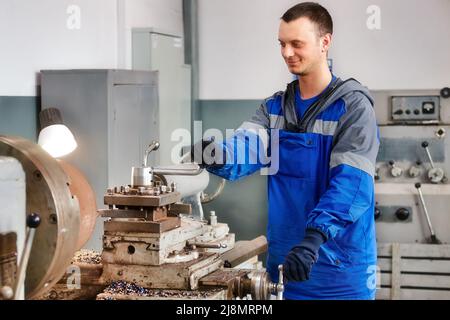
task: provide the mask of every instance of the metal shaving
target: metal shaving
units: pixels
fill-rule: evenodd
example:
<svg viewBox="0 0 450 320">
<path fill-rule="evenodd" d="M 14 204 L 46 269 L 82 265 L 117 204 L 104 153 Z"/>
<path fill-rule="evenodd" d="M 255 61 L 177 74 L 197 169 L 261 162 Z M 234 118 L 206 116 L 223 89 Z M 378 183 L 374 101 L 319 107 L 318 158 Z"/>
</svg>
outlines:
<svg viewBox="0 0 450 320">
<path fill-rule="evenodd" d="M 125 282 L 120 280 L 121 281 L 116 281 L 111 283 L 104 291 L 104 293 L 115 294 L 134 295 L 145 296 L 147 295 L 149 290 L 132 283 Z"/>
<path fill-rule="evenodd" d="M 72 263 L 79 263 L 96 264 L 100 264 L 101 262 L 101 254 L 98 252 L 92 250 L 82 249 L 80 251 L 76 252 L 73 258 L 72 259 Z"/>
<path fill-rule="evenodd" d="M 104 291 L 104 293 L 114 295 L 114 294 L 127 295 L 134 295 L 146 297 L 165 298 L 171 298 L 178 299 L 191 298 L 204 299 L 209 297 L 213 293 L 221 291 L 220 289 L 216 290 L 200 291 L 171 290 L 157 289 L 150 289 L 144 288 L 133 283 L 130 283 L 119 280 L 111 283 Z M 113 297 L 108 297 L 107 299 L 113 299 Z"/>
</svg>

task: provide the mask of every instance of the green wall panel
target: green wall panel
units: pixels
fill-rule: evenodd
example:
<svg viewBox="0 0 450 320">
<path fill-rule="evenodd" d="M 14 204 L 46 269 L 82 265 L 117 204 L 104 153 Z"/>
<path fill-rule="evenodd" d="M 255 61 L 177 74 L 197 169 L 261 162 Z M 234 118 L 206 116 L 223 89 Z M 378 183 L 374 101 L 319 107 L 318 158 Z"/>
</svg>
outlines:
<svg viewBox="0 0 450 320">
<path fill-rule="evenodd" d="M 37 143 L 38 129 L 38 114 L 40 110 L 40 97 L 0 96 L 0 134 L 5 135 L 14 135 L 23 137 Z"/>
<path fill-rule="evenodd" d="M 261 176 L 258 172 L 250 176 L 234 182 L 227 181 L 225 188 L 221 196 L 209 204 L 205 204 L 205 216 L 209 217 L 209 210 L 215 210 L 219 221 L 225 222 L 229 224 L 231 231 L 236 233 L 237 240 L 247 240 L 252 239 L 260 235 L 266 235 L 267 215 L 267 177 Z M 254 100 L 200 100 L 198 113 L 202 121 L 203 130 L 210 128 L 221 129 L 223 133 L 225 129 L 235 129 L 244 121 L 250 119 L 261 102 Z M 216 177 L 212 175 L 209 190 L 215 188 L 220 180 Z"/>
</svg>

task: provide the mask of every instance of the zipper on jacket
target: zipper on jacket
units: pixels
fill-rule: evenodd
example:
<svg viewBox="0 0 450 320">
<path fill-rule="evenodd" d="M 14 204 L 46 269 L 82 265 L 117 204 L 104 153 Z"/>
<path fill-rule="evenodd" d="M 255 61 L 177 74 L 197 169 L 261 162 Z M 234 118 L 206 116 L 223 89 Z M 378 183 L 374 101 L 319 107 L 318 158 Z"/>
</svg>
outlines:
<svg viewBox="0 0 450 320">
<path fill-rule="evenodd" d="M 305 133 L 307 129 L 307 127 L 311 119 L 318 114 L 322 107 L 328 100 L 328 99 L 335 91 L 339 86 L 337 83 L 338 79 L 339 78 L 337 78 L 332 86 L 325 92 L 321 98 L 310 106 L 305 112 L 304 116 L 300 119 L 300 123 L 298 124 L 298 128 L 300 132 L 301 133 Z"/>
<path fill-rule="evenodd" d="M 306 133 L 308 126 L 312 119 L 313 119 L 322 111 L 322 107 L 327 103 L 329 99 L 341 86 L 350 81 L 355 79 L 351 78 L 344 81 L 338 82 L 341 78 L 337 78 L 334 82 L 323 95 L 319 100 L 312 104 L 306 111 L 304 115 L 301 119 L 299 124 L 297 126 L 297 132 L 302 133 Z"/>
</svg>

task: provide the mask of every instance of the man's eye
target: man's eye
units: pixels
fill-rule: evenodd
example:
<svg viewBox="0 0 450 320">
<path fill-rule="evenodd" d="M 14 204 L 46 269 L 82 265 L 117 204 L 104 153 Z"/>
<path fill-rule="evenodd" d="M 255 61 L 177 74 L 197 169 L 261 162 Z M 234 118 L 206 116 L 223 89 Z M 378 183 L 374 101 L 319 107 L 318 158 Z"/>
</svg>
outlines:
<svg viewBox="0 0 450 320">
<path fill-rule="evenodd" d="M 281 43 L 279 43 L 281 47 L 285 47 L 286 45 L 287 44 Z"/>
</svg>

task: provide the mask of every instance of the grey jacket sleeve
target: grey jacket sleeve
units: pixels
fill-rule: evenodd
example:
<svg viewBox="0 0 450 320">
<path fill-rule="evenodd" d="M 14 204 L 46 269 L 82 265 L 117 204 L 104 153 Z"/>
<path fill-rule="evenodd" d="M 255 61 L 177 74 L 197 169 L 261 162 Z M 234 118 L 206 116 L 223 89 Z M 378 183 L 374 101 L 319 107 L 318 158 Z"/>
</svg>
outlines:
<svg viewBox="0 0 450 320">
<path fill-rule="evenodd" d="M 267 106 L 264 100 L 263 102 L 249 121 L 245 121 L 234 133 L 231 137 L 227 138 L 222 144 L 223 151 L 226 156 L 226 161 L 225 165 L 219 168 L 208 168 L 208 171 L 229 180 L 235 180 L 249 175 L 266 166 L 269 161 L 267 158 L 267 153 L 269 142 L 269 132 L 270 120 L 268 116 Z"/>
<path fill-rule="evenodd" d="M 243 124 L 238 128 L 248 129 L 246 128 L 263 129 L 268 129 L 270 126 L 270 118 L 267 109 L 267 100 L 269 99 L 265 99 L 261 104 L 252 117 L 248 120 L 243 122 Z"/>
<path fill-rule="evenodd" d="M 374 186 L 373 179 L 375 163 L 379 145 L 375 115 L 373 108 L 368 98 L 361 94 L 352 93 L 344 99 L 346 106 L 346 112 L 339 121 L 335 134 L 333 147 L 330 158 L 330 178 L 327 190 L 321 197 L 317 205 L 308 216 L 307 223 L 307 228 L 320 230 L 329 237 L 334 237 L 342 229 L 358 220 L 362 215 L 368 213 L 373 205 L 373 198 Z"/>
<path fill-rule="evenodd" d="M 270 129 L 271 125 L 271 121 L 270 116 L 268 112 L 268 108 L 267 104 L 269 100 L 274 99 L 275 95 L 264 100 L 256 111 L 254 115 L 248 120 L 243 122 L 239 128 L 235 131 L 245 130 L 243 131 L 248 130 L 256 134 L 259 138 L 264 147 L 265 150 L 267 150 L 269 142 L 269 134 L 268 130 Z"/>
<path fill-rule="evenodd" d="M 374 110 L 370 100 L 364 95 L 360 93 L 354 93 L 343 98 L 347 111 L 340 119 L 335 133 L 330 161 L 330 169 L 331 169 L 341 164 L 345 164 L 361 170 L 374 177 L 376 157 L 379 147 L 378 130 Z"/>
</svg>

